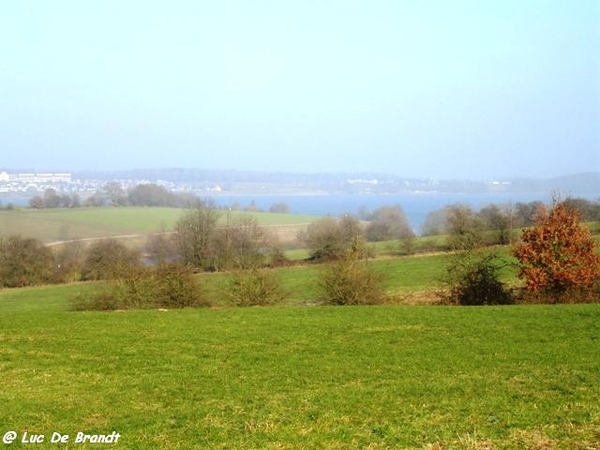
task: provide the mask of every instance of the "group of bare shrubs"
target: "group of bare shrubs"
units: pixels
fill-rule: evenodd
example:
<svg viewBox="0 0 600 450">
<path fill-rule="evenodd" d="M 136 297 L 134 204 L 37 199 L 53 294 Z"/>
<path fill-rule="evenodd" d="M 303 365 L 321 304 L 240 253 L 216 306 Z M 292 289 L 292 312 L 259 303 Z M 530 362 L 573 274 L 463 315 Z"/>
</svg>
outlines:
<svg viewBox="0 0 600 450">
<path fill-rule="evenodd" d="M 380 207 L 371 213 L 363 213 L 363 217 L 369 220 L 367 222 L 361 221 L 350 215 L 345 215 L 339 218 L 327 217 L 310 224 L 305 231 L 298 236 L 299 240 L 304 243 L 311 253 L 311 259 L 320 261 L 335 260 L 341 258 L 349 252 L 359 250 L 363 252 L 362 256 L 370 257 L 370 249 L 366 246 L 366 242 L 379 242 L 383 241 L 396 242 L 397 250 L 404 254 L 410 254 L 414 251 L 415 235 L 401 206 Z"/>
<path fill-rule="evenodd" d="M 80 294 L 73 300 L 73 309 L 78 310 L 115 310 L 161 308 L 178 308 L 208 306 L 195 276 L 191 270 L 179 264 L 164 264 L 153 267 L 131 267 L 110 282 L 102 286 L 99 290 L 85 294 Z"/>
<path fill-rule="evenodd" d="M 305 231 L 299 233 L 298 239 L 305 244 L 310 252 L 310 260 L 315 261 L 330 261 L 339 259 L 349 252 L 367 252 L 368 250 L 364 243 L 364 232 L 363 228 L 358 220 L 351 216 L 346 215 L 340 218 L 327 217 L 316 221 L 310 224 Z"/>
<path fill-rule="evenodd" d="M 217 209 L 213 202 L 198 202 L 195 207 L 186 211 L 175 225 L 174 245 L 181 263 L 205 271 L 226 271 L 264 266 L 268 263 L 285 263 L 285 257 L 279 249 L 276 239 L 263 227 L 259 225 L 256 217 L 248 214 L 239 214 L 231 215 L 228 211 L 223 219 L 224 212 Z"/>
<path fill-rule="evenodd" d="M 364 226 L 354 217 L 346 215 L 340 218 L 325 218 L 315 222 L 308 226 L 306 231 L 300 236 L 310 250 L 310 260 L 323 263 L 317 281 L 320 301 L 325 304 L 336 305 L 378 304 L 383 300 L 382 275 L 374 270 L 369 261 L 372 253 L 366 242 L 366 231 Z"/>
<path fill-rule="evenodd" d="M 58 247 L 54 250 L 46 246 L 40 240 L 18 236 L 11 236 L 0 239 L 0 287 L 17 287 L 91 280 L 114 279 L 132 267 L 137 267 L 141 265 L 139 252 L 130 249 L 122 243 L 114 239 L 108 239 L 97 241 L 88 246 L 81 242 L 67 243 Z"/>
</svg>

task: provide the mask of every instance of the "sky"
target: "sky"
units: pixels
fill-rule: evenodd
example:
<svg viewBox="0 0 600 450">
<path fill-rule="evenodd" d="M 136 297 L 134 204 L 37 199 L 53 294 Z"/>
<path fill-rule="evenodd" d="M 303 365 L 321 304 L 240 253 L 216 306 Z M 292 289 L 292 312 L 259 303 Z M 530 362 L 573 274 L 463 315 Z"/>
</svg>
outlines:
<svg viewBox="0 0 600 450">
<path fill-rule="evenodd" d="M 600 3 L 596 0 L 301 0 L 176 0 L 162 1 L 142 0 L 86 2 L 78 0 L 23 0 L 3 2 L 0 8 L 0 169 L 65 170 L 69 171 L 172 167 L 298 172 L 379 172 L 411 177 L 494 179 L 519 176 L 547 177 L 600 170 Z"/>
</svg>

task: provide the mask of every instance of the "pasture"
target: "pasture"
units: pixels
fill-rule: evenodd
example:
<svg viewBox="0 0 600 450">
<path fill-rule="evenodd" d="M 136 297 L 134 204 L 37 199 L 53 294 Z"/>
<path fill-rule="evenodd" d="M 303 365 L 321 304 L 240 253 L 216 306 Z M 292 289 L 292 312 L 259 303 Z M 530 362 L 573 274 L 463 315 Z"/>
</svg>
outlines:
<svg viewBox="0 0 600 450">
<path fill-rule="evenodd" d="M 75 312 L 68 310 L 70 296 L 93 287 L 92 283 L 13 290 L 0 291 L 0 369 L 4 386 L 0 393 L 0 432 L 14 431 L 49 435 L 55 431 L 74 437 L 79 430 L 89 434 L 121 433 L 120 441 L 114 448 L 141 449 L 213 448 L 300 449 L 394 448 L 405 449 L 600 449 L 600 305 L 480 307 L 402 306 L 214 308 L 161 311 Z M 289 288 L 301 291 L 315 268 L 288 268 L 282 276 Z M 428 258 L 403 258 L 413 265 L 397 270 L 397 280 L 426 269 Z M 291 304 L 305 304 L 311 297 L 310 290 L 296 294 Z M 96 448 L 98 444 L 73 444 L 60 448 Z M 223 278 L 213 277 L 213 296 Z M 15 443 L 11 447 L 22 448 L 28 445 Z M 35 448 L 57 447 L 47 443 Z"/>
<path fill-rule="evenodd" d="M 113 236 L 143 236 L 158 232 L 171 230 L 185 210 L 175 208 L 145 207 L 104 207 L 102 208 L 83 208 L 34 210 L 28 209 L 9 211 L 0 211 L 0 236 L 19 235 L 36 238 L 46 243 L 76 239 L 86 239 Z M 288 214 L 275 214 L 260 212 L 251 212 L 260 225 L 271 227 L 275 232 L 280 233 L 285 237 L 294 236 L 298 229 L 317 219 L 315 216 Z M 236 216 L 244 213 L 236 211 L 228 212 L 223 211 L 220 222 L 226 225 L 229 216 L 229 220 L 235 220 Z"/>
</svg>

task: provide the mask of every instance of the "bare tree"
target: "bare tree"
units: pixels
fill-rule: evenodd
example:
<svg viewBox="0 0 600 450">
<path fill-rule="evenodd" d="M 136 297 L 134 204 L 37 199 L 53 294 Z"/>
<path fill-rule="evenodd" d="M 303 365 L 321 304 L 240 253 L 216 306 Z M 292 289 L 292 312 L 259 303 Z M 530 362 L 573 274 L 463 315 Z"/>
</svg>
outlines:
<svg viewBox="0 0 600 450">
<path fill-rule="evenodd" d="M 30 199 L 29 204 L 30 208 L 35 209 L 42 209 L 45 207 L 44 200 L 41 196 L 38 195 Z"/>
<path fill-rule="evenodd" d="M 395 206 L 387 206 L 379 208 L 372 213 L 372 218 L 366 229 L 366 236 L 369 241 L 381 241 L 399 239 L 402 237 L 413 233 L 406 215 L 401 207 L 397 205 Z"/>
<path fill-rule="evenodd" d="M 367 249 L 365 243 L 363 228 L 358 220 L 351 216 L 347 215 L 339 219 L 329 218 L 324 218 L 312 223 L 307 227 L 306 232 L 302 233 L 299 237 L 309 248 L 311 252 L 311 259 L 320 260 L 328 260 L 337 259 L 341 257 L 350 250 L 356 253 L 367 254 Z"/>
<path fill-rule="evenodd" d="M 145 251 L 151 259 L 159 265 L 175 262 L 179 259 L 178 245 L 177 236 L 171 233 L 164 231 L 151 235 L 146 239 Z"/>
<path fill-rule="evenodd" d="M 290 212 L 290 208 L 288 204 L 284 202 L 279 202 L 275 203 L 270 207 L 269 212 L 274 213 L 289 214 Z"/>
<path fill-rule="evenodd" d="M 497 243 L 502 245 L 507 244 L 511 241 L 511 213 L 512 213 L 508 207 L 502 207 L 498 205 L 492 204 L 483 208 L 479 211 L 478 216 L 480 218 L 485 229 L 495 233 L 495 235 L 492 243 Z"/>
<path fill-rule="evenodd" d="M 52 188 L 49 188 L 45 190 L 43 198 L 45 208 L 56 208 L 61 206 L 61 198 L 58 194 L 56 190 Z"/>
<path fill-rule="evenodd" d="M 544 207 L 543 202 L 539 201 L 533 201 L 535 202 L 523 203 L 517 203 L 515 206 L 515 225 L 521 227 L 525 227 L 533 225 L 535 222 L 536 213 L 539 209 Z"/>
<path fill-rule="evenodd" d="M 460 204 L 450 206 L 446 209 L 447 219 L 448 246 L 453 250 L 465 250 L 472 249 L 481 245 L 482 241 L 482 224 L 474 212 L 469 206 Z"/>
<path fill-rule="evenodd" d="M 128 248 L 125 244 L 115 239 L 109 238 L 93 243 L 89 248 L 83 265 L 82 274 L 84 279 L 89 280 L 112 279 L 118 278 L 131 269 L 141 265 L 139 252 Z"/>
<path fill-rule="evenodd" d="M 447 229 L 447 212 L 445 208 L 441 209 L 435 210 L 428 214 L 424 222 L 421 226 L 421 235 L 426 236 L 432 236 L 441 235 L 445 233 Z"/>
<path fill-rule="evenodd" d="M 205 202 L 199 201 L 195 208 L 186 211 L 176 224 L 177 239 L 180 256 L 183 264 L 197 268 L 208 270 L 214 270 L 214 255 L 212 244 L 215 235 L 218 222 L 221 214 L 216 208 L 213 202 L 209 200 Z"/>
<path fill-rule="evenodd" d="M 400 206 L 396 205 L 379 208 L 373 212 L 372 219 L 366 228 L 366 236 L 369 241 L 380 241 L 399 240 L 403 251 L 411 254 L 414 241 L 415 235 L 410 226 L 408 219 Z"/>
<path fill-rule="evenodd" d="M 120 182 L 116 181 L 112 181 L 107 183 L 103 186 L 103 190 L 113 206 L 124 206 L 127 202 L 126 194 Z"/>
<path fill-rule="evenodd" d="M 262 266 L 264 264 L 267 251 L 271 246 L 271 240 L 265 228 L 259 225 L 257 219 L 253 216 L 249 214 L 242 214 L 234 218 L 224 227 L 217 230 L 214 243 L 215 265 L 217 269 L 244 269 Z"/>
</svg>

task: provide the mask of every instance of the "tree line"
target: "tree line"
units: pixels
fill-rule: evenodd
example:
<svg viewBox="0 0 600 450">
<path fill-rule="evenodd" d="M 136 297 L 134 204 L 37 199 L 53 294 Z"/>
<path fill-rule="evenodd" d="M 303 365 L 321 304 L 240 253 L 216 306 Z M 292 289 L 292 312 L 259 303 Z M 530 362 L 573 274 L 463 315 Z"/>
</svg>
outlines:
<svg viewBox="0 0 600 450">
<path fill-rule="evenodd" d="M 109 182 L 96 192 L 84 200 L 77 194 L 62 194 L 51 188 L 47 189 L 42 195 L 38 195 L 32 198 L 29 203 L 30 208 L 35 209 L 94 207 L 113 206 L 186 207 L 195 202 L 197 197 L 187 193 L 176 193 L 155 183 L 139 184 L 126 191 L 119 182 Z"/>
<path fill-rule="evenodd" d="M 165 187 L 154 183 L 141 183 L 130 189 L 126 189 L 118 182 L 108 182 L 100 189 L 90 196 L 82 200 L 79 194 L 68 194 L 60 193 L 52 188 L 46 189 L 43 194 L 33 197 L 29 202 L 29 208 L 36 209 L 71 208 L 86 207 L 100 207 L 111 206 L 115 207 L 132 206 L 185 208 L 193 207 L 198 201 L 198 197 L 190 193 L 173 192 Z M 284 202 L 274 202 L 269 209 L 270 213 L 290 214 L 290 206 Z M 228 208 L 237 211 L 244 210 L 254 212 L 262 211 L 253 200 L 248 207 L 243 207 L 236 201 Z M 7 209 L 14 209 L 14 205 L 7 205 Z"/>
<path fill-rule="evenodd" d="M 491 204 L 482 208 L 477 211 L 467 205 L 461 204 L 450 205 L 438 210 L 429 213 L 421 229 L 421 236 L 452 235 L 455 242 L 448 242 L 451 247 L 463 247 L 471 245 L 475 246 L 481 244 L 508 244 L 518 237 L 518 230 L 535 225 L 538 212 L 547 206 L 539 200 L 531 202 L 501 205 Z M 581 198 L 568 198 L 560 202 L 570 209 L 576 211 L 581 221 L 588 222 L 595 222 L 600 221 L 600 200 L 593 201 Z"/>
</svg>

